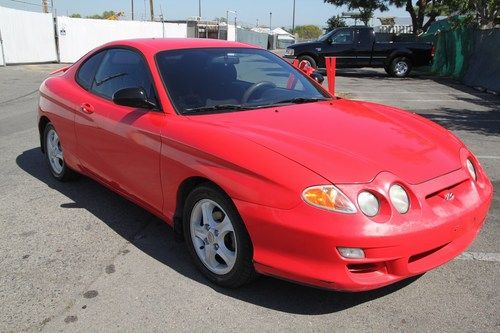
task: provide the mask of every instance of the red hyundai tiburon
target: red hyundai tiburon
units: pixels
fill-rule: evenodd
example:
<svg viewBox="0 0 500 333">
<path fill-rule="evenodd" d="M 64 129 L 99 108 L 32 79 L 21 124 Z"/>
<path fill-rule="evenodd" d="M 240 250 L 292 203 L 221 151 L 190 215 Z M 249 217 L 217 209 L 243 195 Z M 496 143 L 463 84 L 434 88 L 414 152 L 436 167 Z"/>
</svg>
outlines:
<svg viewBox="0 0 500 333">
<path fill-rule="evenodd" d="M 53 176 L 66 181 L 76 172 L 89 176 L 162 218 L 184 237 L 195 264 L 207 278 L 223 286 L 235 287 L 251 281 L 257 272 L 325 288 L 352 291 L 373 289 L 425 272 L 450 260 L 467 248 L 482 226 L 492 199 L 492 186 L 479 162 L 463 143 L 445 129 L 414 114 L 388 106 L 333 97 L 310 78 L 274 54 L 245 44 L 207 39 L 144 39 L 112 42 L 93 50 L 73 65 L 48 78 L 40 87 L 39 128 L 42 148 Z"/>
</svg>

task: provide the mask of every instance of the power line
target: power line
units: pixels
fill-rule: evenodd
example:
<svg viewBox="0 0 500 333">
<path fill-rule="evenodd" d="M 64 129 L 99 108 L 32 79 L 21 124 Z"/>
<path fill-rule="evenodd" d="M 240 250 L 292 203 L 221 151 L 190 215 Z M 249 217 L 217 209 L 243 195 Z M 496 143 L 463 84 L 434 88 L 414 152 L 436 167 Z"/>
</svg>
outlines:
<svg viewBox="0 0 500 333">
<path fill-rule="evenodd" d="M 19 3 L 30 5 L 41 7 L 44 6 L 38 3 L 33 3 L 25 1 L 19 0 L 10 0 L 8 1 Z"/>
</svg>

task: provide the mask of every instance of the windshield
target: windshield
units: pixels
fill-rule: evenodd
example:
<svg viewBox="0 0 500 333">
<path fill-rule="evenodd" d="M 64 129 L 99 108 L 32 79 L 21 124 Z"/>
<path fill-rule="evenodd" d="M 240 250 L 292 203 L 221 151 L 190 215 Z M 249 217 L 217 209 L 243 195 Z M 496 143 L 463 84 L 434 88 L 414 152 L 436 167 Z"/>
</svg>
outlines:
<svg viewBox="0 0 500 333">
<path fill-rule="evenodd" d="M 326 33 L 322 35 L 318 38 L 318 41 L 324 42 L 325 41 L 333 34 L 335 30 L 333 30 L 331 31 Z"/>
<path fill-rule="evenodd" d="M 203 48 L 166 51 L 161 52 L 156 55 L 157 65 L 168 93 L 177 111 L 181 114 L 191 114 L 236 111 L 282 105 L 293 103 L 302 103 L 328 99 L 328 95 L 315 85 L 301 72 L 277 56 L 265 50 L 246 48 Z"/>
</svg>

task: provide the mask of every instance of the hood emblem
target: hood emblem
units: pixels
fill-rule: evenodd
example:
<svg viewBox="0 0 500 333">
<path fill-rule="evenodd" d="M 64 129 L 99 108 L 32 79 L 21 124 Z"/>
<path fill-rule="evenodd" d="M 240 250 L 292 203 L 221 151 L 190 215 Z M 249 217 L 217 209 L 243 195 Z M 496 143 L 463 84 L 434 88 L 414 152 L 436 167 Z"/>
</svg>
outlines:
<svg viewBox="0 0 500 333">
<path fill-rule="evenodd" d="M 451 192 L 449 192 L 444 195 L 444 199 L 447 201 L 450 201 L 454 199 L 454 194 Z"/>
</svg>

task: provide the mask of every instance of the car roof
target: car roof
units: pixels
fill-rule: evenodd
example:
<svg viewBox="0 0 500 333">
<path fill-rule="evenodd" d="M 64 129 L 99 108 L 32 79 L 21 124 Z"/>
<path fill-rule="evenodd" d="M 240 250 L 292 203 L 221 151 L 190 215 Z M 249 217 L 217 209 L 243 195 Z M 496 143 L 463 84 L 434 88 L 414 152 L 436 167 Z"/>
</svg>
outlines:
<svg viewBox="0 0 500 333">
<path fill-rule="evenodd" d="M 249 44 L 215 39 L 197 38 L 142 38 L 140 39 L 131 39 L 114 41 L 103 45 L 103 47 L 118 46 L 128 46 L 136 48 L 144 52 L 156 53 L 160 51 L 193 48 L 258 48 L 257 46 Z"/>
</svg>

